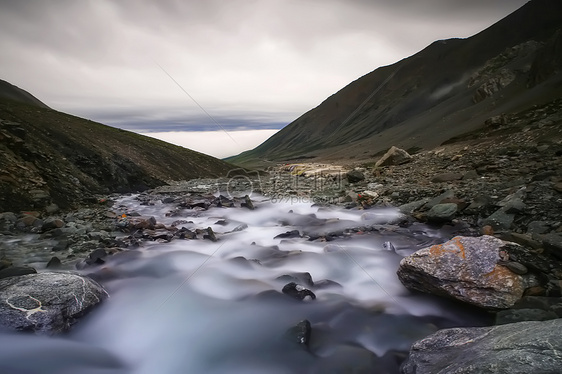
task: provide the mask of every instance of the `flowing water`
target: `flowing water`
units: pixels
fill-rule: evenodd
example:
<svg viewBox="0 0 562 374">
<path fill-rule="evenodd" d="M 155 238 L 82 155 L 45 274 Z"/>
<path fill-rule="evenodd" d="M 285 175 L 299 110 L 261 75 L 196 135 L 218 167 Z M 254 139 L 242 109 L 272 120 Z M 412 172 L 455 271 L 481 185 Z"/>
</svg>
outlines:
<svg viewBox="0 0 562 374">
<path fill-rule="evenodd" d="M 0 373 L 102 374 L 129 373 L 140 374 L 215 373 L 397 373 L 400 360 L 413 342 L 424 337 L 440 328 L 482 324 L 482 316 L 453 304 L 430 296 L 410 293 L 399 282 L 396 273 L 400 259 L 418 249 L 446 240 L 447 233 L 417 224 L 407 229 L 388 224 L 399 215 L 395 210 L 347 210 L 335 207 L 316 207 L 306 203 L 272 203 L 264 198 L 255 200 L 256 209 L 230 208 L 214 208 L 207 210 L 186 210 L 182 213 L 186 228 L 213 228 L 220 240 L 174 240 L 170 243 L 146 242 L 140 247 L 109 257 L 103 266 L 84 270 L 100 280 L 111 296 L 77 324 L 70 334 L 60 337 L 48 337 L 22 334 L 0 334 Z M 179 217 L 166 217 L 171 205 L 141 206 L 133 195 L 120 199 L 121 208 L 156 217 L 159 222 L 170 224 Z M 293 280 L 316 293 L 316 300 L 297 300 L 281 293 L 282 287 Z M 312 324 L 312 332 L 308 347 L 300 343 L 286 331 L 306 318 Z M 329 232 L 337 232 L 341 237 L 330 241 L 275 237 L 292 229 L 323 236 Z"/>
</svg>

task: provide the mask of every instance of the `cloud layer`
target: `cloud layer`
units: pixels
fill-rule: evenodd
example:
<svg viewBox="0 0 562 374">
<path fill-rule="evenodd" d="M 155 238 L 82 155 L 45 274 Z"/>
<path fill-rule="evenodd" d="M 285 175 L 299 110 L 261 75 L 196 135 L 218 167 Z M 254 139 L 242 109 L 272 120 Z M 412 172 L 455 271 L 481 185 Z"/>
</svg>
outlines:
<svg viewBox="0 0 562 374">
<path fill-rule="evenodd" d="M 526 0 L 422 0 L 418 1 L 394 0 L 258 0 L 193 0 L 189 1 L 171 0 L 91 0 L 13 1 L 0 1 L 0 65 L 3 79 L 27 90 L 52 107 L 111 125 L 142 131 L 216 130 L 215 120 L 228 129 L 281 128 L 350 82 L 382 65 L 387 65 L 416 52 L 435 40 L 453 37 L 467 37 L 490 25 L 524 4 Z M 214 119 L 209 118 L 189 96 L 195 99 Z"/>
</svg>

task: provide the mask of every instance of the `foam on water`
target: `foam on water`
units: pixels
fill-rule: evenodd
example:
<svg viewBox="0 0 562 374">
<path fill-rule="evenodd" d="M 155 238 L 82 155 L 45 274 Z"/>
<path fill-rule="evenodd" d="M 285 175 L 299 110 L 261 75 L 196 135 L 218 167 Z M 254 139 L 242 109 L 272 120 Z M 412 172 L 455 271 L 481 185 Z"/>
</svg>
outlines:
<svg viewBox="0 0 562 374">
<path fill-rule="evenodd" d="M 138 374 L 169 373 L 266 373 L 325 372 L 327 367 L 337 370 L 352 369 L 357 365 L 383 365 L 389 373 L 398 372 L 397 362 L 385 358 L 391 351 L 407 351 L 412 342 L 433 332 L 439 327 L 478 323 L 478 319 L 448 302 L 427 296 L 410 294 L 399 282 L 395 273 L 401 257 L 426 245 L 442 241 L 439 232 L 418 225 L 408 230 L 383 225 L 398 216 L 396 210 L 364 211 L 314 207 L 308 204 L 278 204 L 256 199 L 257 209 L 214 208 L 207 211 L 185 212 L 194 228 L 212 227 L 220 241 L 196 240 L 175 240 L 169 243 L 146 242 L 142 247 L 110 257 L 102 267 L 84 271 L 97 275 L 112 296 L 80 322 L 70 335 L 60 338 L 49 338 L 24 335 L 0 334 L 0 343 L 9 342 L 9 350 L 0 350 L 0 369 L 9 368 L 9 373 L 131 373 Z M 293 230 L 301 232 L 335 231 L 368 225 L 382 225 L 377 232 L 357 233 L 329 242 L 309 241 L 305 238 L 275 239 L 278 234 Z M 313 290 L 317 300 L 300 302 L 280 293 L 289 274 L 303 281 L 305 272 L 310 273 L 314 282 L 329 280 L 324 286 L 302 285 Z M 119 203 L 145 216 L 155 216 L 157 220 L 168 224 L 180 218 L 165 216 L 173 205 L 140 206 L 133 196 L 123 198 Z M 304 318 L 311 322 L 313 330 L 309 350 L 284 338 L 286 331 Z M 388 240 L 396 249 L 396 253 L 384 247 Z M 248 225 L 242 231 L 230 232 L 242 224 Z"/>
</svg>

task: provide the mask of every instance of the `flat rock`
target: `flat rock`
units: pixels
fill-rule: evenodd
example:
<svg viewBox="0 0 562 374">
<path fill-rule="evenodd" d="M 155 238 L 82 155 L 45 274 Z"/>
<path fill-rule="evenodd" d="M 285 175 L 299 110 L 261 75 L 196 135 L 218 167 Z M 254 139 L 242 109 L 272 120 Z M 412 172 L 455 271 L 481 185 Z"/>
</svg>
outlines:
<svg viewBox="0 0 562 374">
<path fill-rule="evenodd" d="M 490 327 L 466 328 L 456 328 L 441 330 L 413 344 L 408 358 L 401 369 L 404 374 L 471 374 L 492 373 L 496 374 L 533 373 L 559 373 L 562 366 L 562 336 L 560 332 L 562 328 L 562 318 L 543 322 L 522 322 Z"/>
<path fill-rule="evenodd" d="M 76 320 L 86 313 L 93 307 L 108 296 L 104 289 L 94 281 L 89 278 L 70 273 L 45 272 L 41 273 L 0 279 L 0 323 L 3 328 L 10 330 L 31 331 L 46 334 L 52 334 L 67 331 Z"/>
<path fill-rule="evenodd" d="M 458 236 L 445 243 L 422 249 L 401 260 L 397 274 L 402 283 L 410 289 L 452 298 L 487 309 L 502 309 L 509 308 L 523 296 L 524 284 L 521 277 L 498 263 L 500 259 L 499 253 L 505 242 L 492 236 L 470 237 Z"/>
</svg>

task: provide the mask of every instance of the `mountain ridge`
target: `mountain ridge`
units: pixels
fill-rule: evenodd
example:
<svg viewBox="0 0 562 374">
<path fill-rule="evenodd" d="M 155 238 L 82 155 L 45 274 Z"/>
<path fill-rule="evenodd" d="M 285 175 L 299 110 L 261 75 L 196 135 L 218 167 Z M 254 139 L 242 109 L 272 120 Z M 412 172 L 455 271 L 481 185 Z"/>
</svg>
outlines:
<svg viewBox="0 0 562 374">
<path fill-rule="evenodd" d="M 466 39 L 448 39 L 434 42 L 419 52 L 390 65 L 379 68 L 352 82 L 314 108 L 305 113 L 256 148 L 226 160 L 233 163 L 246 166 L 264 165 L 264 160 L 276 162 L 289 160 L 314 158 L 326 161 L 346 159 L 366 159 L 392 146 L 427 148 L 435 147 L 450 138 L 483 126 L 486 119 L 504 112 L 520 111 L 522 105 L 531 106 L 556 98 L 560 76 L 553 67 L 545 79 L 528 88 L 533 62 L 562 26 L 562 3 L 552 0 L 533 0 L 488 28 Z M 512 61 L 500 61 L 504 64 L 487 75 L 480 70 L 489 62 L 512 48 L 519 48 L 513 66 L 508 66 Z M 505 66 L 515 77 L 502 88 L 500 82 L 490 91 L 486 85 L 492 86 Z M 517 47 L 529 41 L 537 42 L 532 50 Z M 485 97 L 474 103 L 476 92 L 481 89 Z M 479 71 L 480 77 L 473 78 Z M 472 86 L 468 86 L 472 78 Z"/>
</svg>

